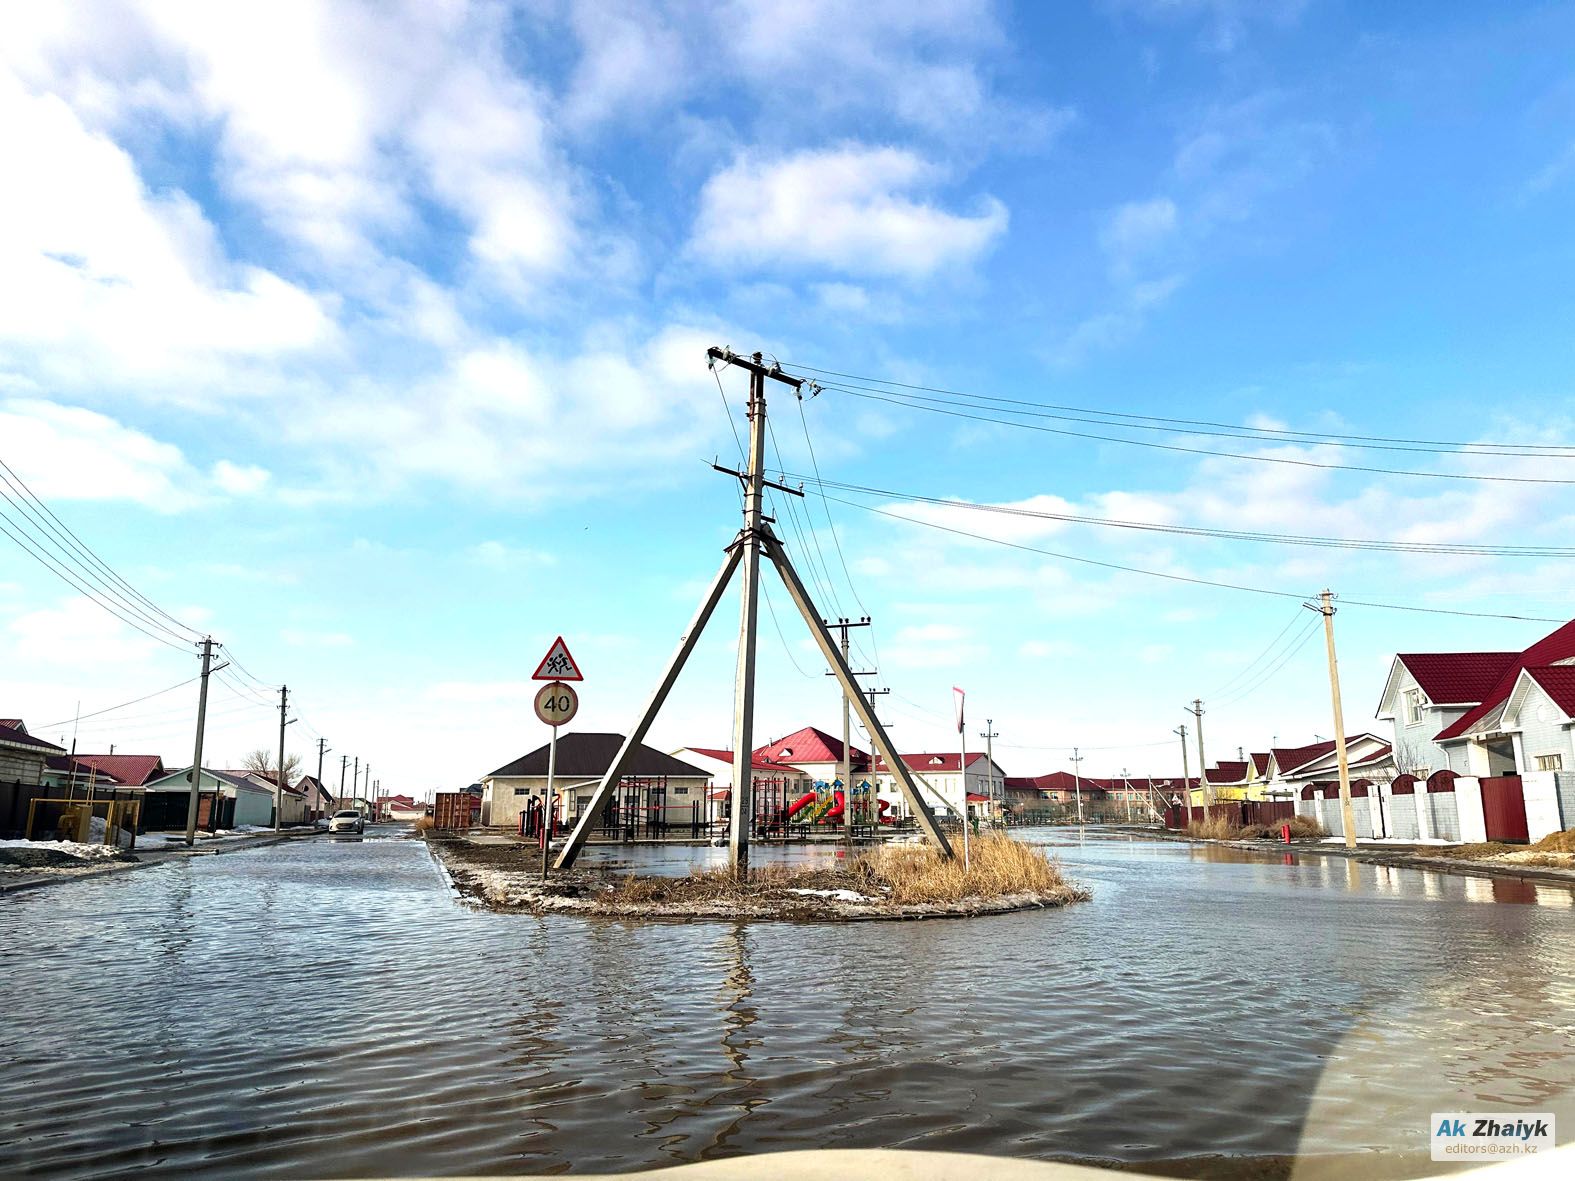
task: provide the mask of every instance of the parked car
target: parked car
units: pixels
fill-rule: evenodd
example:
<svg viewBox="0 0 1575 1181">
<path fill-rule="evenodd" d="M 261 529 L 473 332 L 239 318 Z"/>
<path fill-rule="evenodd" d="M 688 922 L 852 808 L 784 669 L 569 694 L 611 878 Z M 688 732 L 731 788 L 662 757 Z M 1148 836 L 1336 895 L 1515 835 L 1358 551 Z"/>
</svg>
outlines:
<svg viewBox="0 0 1575 1181">
<path fill-rule="evenodd" d="M 344 833 L 351 832 L 363 835 L 365 823 L 363 813 L 357 810 L 350 809 L 336 812 L 329 821 L 328 829 L 329 833 Z"/>
</svg>

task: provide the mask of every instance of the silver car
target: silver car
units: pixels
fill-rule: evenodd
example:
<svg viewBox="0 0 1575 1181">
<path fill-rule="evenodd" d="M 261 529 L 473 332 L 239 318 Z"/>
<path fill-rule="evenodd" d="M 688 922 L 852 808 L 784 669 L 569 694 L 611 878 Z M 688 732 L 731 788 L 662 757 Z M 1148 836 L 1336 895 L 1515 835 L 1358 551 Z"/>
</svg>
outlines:
<svg viewBox="0 0 1575 1181">
<path fill-rule="evenodd" d="M 336 812 L 330 819 L 328 825 L 328 833 L 354 833 L 358 835 L 363 834 L 365 823 L 363 813 L 357 810 L 350 809 Z"/>
</svg>

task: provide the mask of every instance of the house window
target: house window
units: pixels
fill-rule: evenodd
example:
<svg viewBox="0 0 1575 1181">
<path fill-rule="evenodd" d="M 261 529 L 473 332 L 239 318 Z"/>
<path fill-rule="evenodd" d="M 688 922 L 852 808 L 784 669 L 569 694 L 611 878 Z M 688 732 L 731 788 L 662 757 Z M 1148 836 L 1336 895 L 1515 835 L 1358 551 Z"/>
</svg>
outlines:
<svg viewBox="0 0 1575 1181">
<path fill-rule="evenodd" d="M 1419 723 L 1422 719 L 1422 695 L 1419 689 L 1406 690 L 1404 695 L 1406 724 L 1410 725 Z"/>
<path fill-rule="evenodd" d="M 671 794 L 675 796 L 687 796 L 689 793 L 689 788 L 686 786 L 674 786 L 671 790 Z"/>
<path fill-rule="evenodd" d="M 1555 753 L 1535 756 L 1536 766 L 1538 771 L 1562 771 L 1562 754 Z"/>
</svg>

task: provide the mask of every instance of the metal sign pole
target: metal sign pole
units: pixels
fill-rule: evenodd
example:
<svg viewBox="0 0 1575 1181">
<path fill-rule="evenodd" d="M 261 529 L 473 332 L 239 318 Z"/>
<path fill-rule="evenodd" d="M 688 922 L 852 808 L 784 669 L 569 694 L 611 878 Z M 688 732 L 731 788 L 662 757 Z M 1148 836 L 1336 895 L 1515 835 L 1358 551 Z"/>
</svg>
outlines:
<svg viewBox="0 0 1575 1181">
<path fill-rule="evenodd" d="M 555 812 L 554 793 L 556 754 L 556 743 L 559 726 L 553 725 L 551 729 L 546 787 L 544 797 L 541 824 L 542 861 L 541 866 L 543 881 L 547 879 L 549 867 L 549 856 L 551 833 L 551 818 Z"/>
</svg>

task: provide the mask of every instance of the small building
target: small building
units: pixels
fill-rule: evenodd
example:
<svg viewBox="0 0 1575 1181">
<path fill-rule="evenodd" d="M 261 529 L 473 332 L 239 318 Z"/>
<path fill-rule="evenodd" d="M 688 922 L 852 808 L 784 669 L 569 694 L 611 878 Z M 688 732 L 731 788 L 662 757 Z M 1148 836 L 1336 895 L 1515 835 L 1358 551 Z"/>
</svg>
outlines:
<svg viewBox="0 0 1575 1181">
<path fill-rule="evenodd" d="M 610 823 L 633 823 L 636 816 L 640 825 L 685 826 L 705 811 L 708 776 L 704 770 L 640 743 L 625 774 L 619 791 L 605 803 Z M 575 823 L 626 739 L 618 733 L 570 732 L 558 735 L 553 800 L 558 824 Z M 504 765 L 482 779 L 482 826 L 516 829 L 532 800 L 539 807 L 545 796 L 549 747 L 544 745 Z"/>
<path fill-rule="evenodd" d="M 258 778 L 248 771 L 217 770 L 204 767 L 199 778 L 199 817 L 205 817 L 218 799 L 218 822 L 207 821 L 203 826 L 213 828 L 235 828 L 248 825 L 266 827 L 273 824 L 274 798 L 273 784 Z M 185 828 L 189 805 L 190 790 L 189 767 L 175 770 L 136 789 L 143 794 L 142 827 L 145 831 L 177 831 Z"/>
<path fill-rule="evenodd" d="M 50 795 L 44 785 L 49 759 L 66 755 L 64 748 L 29 734 L 22 719 L 0 719 L 0 834 L 9 837 L 21 836 L 27 824 L 27 815 L 32 800 Z"/>
<path fill-rule="evenodd" d="M 294 789 L 302 795 L 308 822 L 312 822 L 336 810 L 336 797 L 315 775 L 305 775 L 295 784 Z"/>
</svg>

